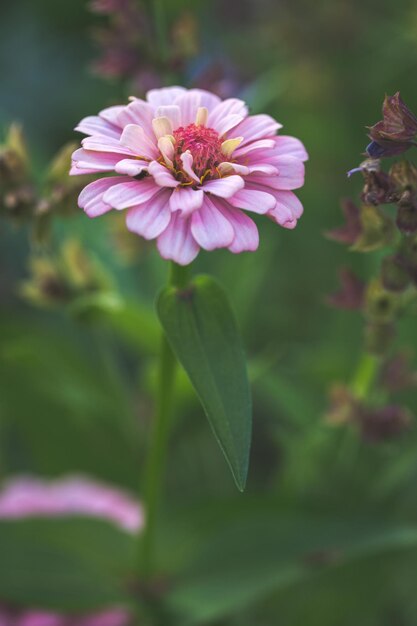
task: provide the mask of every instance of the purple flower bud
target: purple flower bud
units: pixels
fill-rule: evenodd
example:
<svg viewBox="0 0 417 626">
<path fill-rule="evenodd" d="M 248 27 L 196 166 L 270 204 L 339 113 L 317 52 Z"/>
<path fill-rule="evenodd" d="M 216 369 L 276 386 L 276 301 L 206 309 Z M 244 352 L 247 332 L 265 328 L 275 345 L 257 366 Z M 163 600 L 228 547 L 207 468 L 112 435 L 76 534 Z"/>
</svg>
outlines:
<svg viewBox="0 0 417 626">
<path fill-rule="evenodd" d="M 364 440 L 370 443 L 377 443 L 397 438 L 403 434 L 410 427 L 411 416 L 408 410 L 398 405 L 391 405 L 379 408 L 371 408 L 365 407 L 360 410 L 357 418 Z"/>
<path fill-rule="evenodd" d="M 369 136 L 372 141 L 367 148 L 367 153 L 372 157 L 379 158 L 397 155 L 409 149 L 412 145 L 416 145 L 415 141 L 417 132 L 417 119 L 400 97 L 399 91 L 393 96 L 386 96 L 383 105 L 383 119 L 373 126 L 369 128 Z"/>
<path fill-rule="evenodd" d="M 398 392 L 413 387 L 417 384 L 417 374 L 411 369 L 410 362 L 410 354 L 407 352 L 402 352 L 395 355 L 383 364 L 379 378 L 379 382 L 383 389 L 393 392 Z"/>
<path fill-rule="evenodd" d="M 334 294 L 328 296 L 327 300 L 330 305 L 338 308 L 350 310 L 360 310 L 364 303 L 365 284 L 349 269 L 343 267 L 339 273 L 341 286 L 340 290 Z"/>
<path fill-rule="evenodd" d="M 341 206 L 346 222 L 343 226 L 326 232 L 325 234 L 327 238 L 342 243 L 350 245 L 354 244 L 362 231 L 362 227 L 360 219 L 360 210 L 351 199 L 345 199 L 341 201 Z"/>
</svg>

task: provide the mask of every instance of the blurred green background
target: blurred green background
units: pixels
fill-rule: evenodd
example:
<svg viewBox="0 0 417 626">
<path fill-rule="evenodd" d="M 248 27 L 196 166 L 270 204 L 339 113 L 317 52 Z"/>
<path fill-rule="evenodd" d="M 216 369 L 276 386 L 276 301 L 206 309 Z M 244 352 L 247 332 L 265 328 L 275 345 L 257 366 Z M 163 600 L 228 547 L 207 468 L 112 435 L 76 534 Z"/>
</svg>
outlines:
<svg viewBox="0 0 417 626">
<path fill-rule="evenodd" d="M 284 124 L 284 132 L 302 138 L 309 152 L 305 186 L 299 193 L 306 211 L 295 231 L 286 231 L 265 220 L 258 221 L 262 241 L 257 254 L 200 253 L 194 270 L 215 274 L 229 289 L 244 337 L 253 383 L 254 405 L 254 436 L 248 490 L 239 496 L 185 375 L 180 379 L 159 548 L 160 565 L 176 580 L 169 599 L 174 614 L 185 615 L 184 623 L 299 626 L 411 626 L 417 624 L 417 497 L 417 436 L 413 426 L 406 437 L 379 445 L 364 444 L 355 428 L 327 426 L 324 419 L 329 387 L 336 381 L 350 381 L 362 351 L 363 320 L 359 314 L 327 308 L 324 298 L 337 287 L 337 268 L 348 264 L 366 279 L 376 264 L 372 255 L 355 255 L 323 237 L 323 232 L 341 223 L 340 198 L 360 193 L 360 177 L 347 180 L 346 171 L 358 164 L 366 144 L 365 126 L 378 121 L 383 97 L 398 90 L 412 109 L 417 110 L 417 5 L 411 0 L 388 1 L 230 0 L 213 2 L 174 0 L 165 2 L 168 17 L 185 8 L 198 17 L 202 52 L 192 63 L 189 80 L 209 58 L 227 59 L 239 76 L 239 93 L 255 112 L 267 112 Z M 19 296 L 18 285 L 28 278 L 31 249 L 27 229 L 0 222 L 0 469 L 2 477 L 21 472 L 52 476 L 73 472 L 84 473 L 136 491 L 146 450 L 146 438 L 151 412 L 158 329 L 152 309 L 156 291 L 164 284 L 166 268 L 152 245 L 141 248 L 134 262 L 127 264 L 115 238 L 112 217 L 89 221 L 81 211 L 73 217 L 54 220 L 53 246 L 71 236 L 98 259 L 112 279 L 114 297 L 123 304 L 104 314 L 85 316 L 31 306 Z M 89 13 L 85 1 L 23 0 L 0 7 L 1 126 L 17 120 L 23 124 L 38 177 L 63 143 L 79 139 L 72 129 L 81 118 L 132 95 L 122 82 L 101 80 L 88 69 L 96 53 L 89 32 L 101 20 Z M 414 320 L 402 320 L 398 344 L 412 347 L 417 337 Z M 415 393 L 399 397 L 415 412 Z"/>
</svg>

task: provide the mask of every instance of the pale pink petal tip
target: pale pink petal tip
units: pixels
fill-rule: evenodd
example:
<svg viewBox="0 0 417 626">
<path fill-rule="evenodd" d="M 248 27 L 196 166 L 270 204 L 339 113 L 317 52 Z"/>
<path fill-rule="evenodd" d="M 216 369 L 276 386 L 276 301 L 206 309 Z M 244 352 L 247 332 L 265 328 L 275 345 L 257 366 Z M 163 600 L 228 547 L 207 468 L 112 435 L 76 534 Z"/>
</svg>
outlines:
<svg viewBox="0 0 417 626">
<path fill-rule="evenodd" d="M 47 481 L 31 477 L 23 477 L 13 478 L 7 481 L 0 492 L 0 519 L 19 519 L 31 517 L 59 517 L 73 515 L 79 515 L 103 519 L 113 523 L 123 530 L 134 533 L 143 527 L 143 513 L 141 505 L 129 495 L 122 490 L 102 484 L 81 476 L 71 476 L 51 481 Z"/>
<path fill-rule="evenodd" d="M 157 239 L 157 247 L 162 257 L 184 265 L 190 263 L 197 255 L 200 249 L 211 250 L 224 247 L 235 253 L 256 250 L 259 244 L 258 228 L 245 212 L 268 216 L 283 228 L 294 229 L 303 211 L 302 205 L 292 191 L 304 185 L 304 162 L 309 158 L 304 146 L 298 138 L 277 134 L 282 125 L 267 114 L 250 115 L 246 103 L 236 97 L 223 100 L 207 91 L 174 86 L 149 91 L 145 101 L 135 97 L 126 105 L 109 107 L 96 115 L 85 117 L 76 128 L 87 135 L 80 149 L 74 152 L 71 175 L 98 174 L 98 180 L 86 186 L 79 199 L 79 204 L 89 217 L 97 217 L 113 209 L 126 211 L 126 224 L 128 229 L 147 239 Z"/>
</svg>

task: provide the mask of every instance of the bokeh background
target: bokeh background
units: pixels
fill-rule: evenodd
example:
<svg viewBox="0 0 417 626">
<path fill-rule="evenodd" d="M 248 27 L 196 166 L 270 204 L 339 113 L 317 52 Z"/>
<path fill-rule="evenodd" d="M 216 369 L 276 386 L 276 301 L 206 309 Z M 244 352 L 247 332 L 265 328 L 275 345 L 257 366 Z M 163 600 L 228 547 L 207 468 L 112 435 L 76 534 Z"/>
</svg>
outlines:
<svg viewBox="0 0 417 626">
<path fill-rule="evenodd" d="M 412 109 L 417 110 L 417 6 L 412 0 L 315 1 L 291 0 L 165 1 L 168 19 L 183 12 L 197 22 L 198 44 L 184 70 L 189 84 L 206 78 L 218 87 L 248 100 L 253 112 L 267 112 L 284 124 L 284 131 L 302 138 L 310 154 L 305 186 L 299 193 L 306 211 L 295 231 L 286 231 L 260 219 L 261 246 L 257 254 L 200 253 L 194 269 L 215 274 L 230 291 L 247 350 L 254 395 L 254 436 L 248 490 L 239 496 L 200 407 L 184 376 L 180 377 L 159 548 L 160 567 L 173 577 L 172 607 L 192 623 L 333 626 L 413 626 L 417 621 L 417 439 L 414 424 L 405 437 L 379 444 L 365 443 L 355 427 L 329 425 L 324 418 L 329 388 L 337 381 L 351 381 L 363 349 L 363 321 L 358 313 L 328 308 L 325 296 L 336 289 L 338 267 L 349 265 L 365 278 L 376 268 L 374 256 L 355 254 L 323 237 L 323 232 L 341 223 L 340 198 L 361 192 L 360 176 L 348 180 L 345 173 L 359 162 L 367 141 L 365 127 L 379 120 L 383 95 L 399 91 Z M 94 221 L 75 211 L 71 216 L 54 218 L 49 255 L 57 254 L 64 240 L 76 241 L 99 264 L 109 286 L 108 302 L 49 308 L 22 296 L 22 283 L 31 278 L 30 260 L 36 252 L 27 226 L 0 222 L 0 478 L 23 472 L 52 478 L 76 471 L 137 492 L 146 449 L 159 333 L 152 302 L 165 279 L 166 267 L 152 246 L 123 238 L 113 216 Z M 62 144 L 79 139 L 71 129 L 83 117 L 134 94 L 124 80 L 104 80 L 90 69 L 98 53 L 91 34 L 106 18 L 91 14 L 85 1 L 23 0 L 0 7 L 0 123 L 4 131 L 13 120 L 22 123 L 39 184 L 49 163 Z M 417 336 L 413 319 L 402 319 L 398 342 L 412 348 Z M 412 411 L 416 409 L 415 392 L 399 397 Z"/>
</svg>

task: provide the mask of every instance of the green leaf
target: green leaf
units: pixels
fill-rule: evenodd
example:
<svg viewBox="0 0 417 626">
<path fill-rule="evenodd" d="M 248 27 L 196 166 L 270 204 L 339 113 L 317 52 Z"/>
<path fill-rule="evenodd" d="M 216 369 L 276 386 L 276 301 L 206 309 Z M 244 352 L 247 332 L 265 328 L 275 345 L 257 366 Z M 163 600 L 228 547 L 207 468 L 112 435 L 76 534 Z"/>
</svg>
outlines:
<svg viewBox="0 0 417 626">
<path fill-rule="evenodd" d="M 185 568 L 180 580 L 168 596 L 167 601 L 172 610 L 181 617 L 181 623 L 187 626 L 223 620 L 239 611 L 245 611 L 252 605 L 264 602 L 271 594 L 279 592 L 286 593 L 293 587 L 309 580 L 328 570 L 337 571 L 359 561 L 358 574 L 364 563 L 379 554 L 408 553 L 417 548 L 417 525 L 385 520 L 381 521 L 378 517 L 345 517 L 341 514 L 319 515 L 308 510 L 289 515 L 282 511 L 264 511 L 260 501 L 258 511 L 250 517 L 242 510 L 231 516 L 228 524 L 222 529 L 214 528 L 211 536 L 206 536 L 197 555 L 189 566 Z"/>
<path fill-rule="evenodd" d="M 68 518 L 64 519 L 36 519 L 12 521 L 2 520 L 0 524 L 0 601 L 26 606 L 36 606 L 46 609 L 70 611 L 87 611 L 128 603 L 130 599 L 122 587 L 128 573 L 133 549 L 133 538 L 107 522 L 84 518 Z"/>
<path fill-rule="evenodd" d="M 229 464 L 238 488 L 243 491 L 246 481 L 249 459 L 252 414 L 251 395 L 247 375 L 245 357 L 235 319 L 225 292 L 215 280 L 207 276 L 197 276 L 187 288 L 181 289 L 170 287 L 165 288 L 159 296 L 157 307 L 160 320 L 175 354 L 187 373 L 199 397 L 218 442 Z"/>
</svg>

